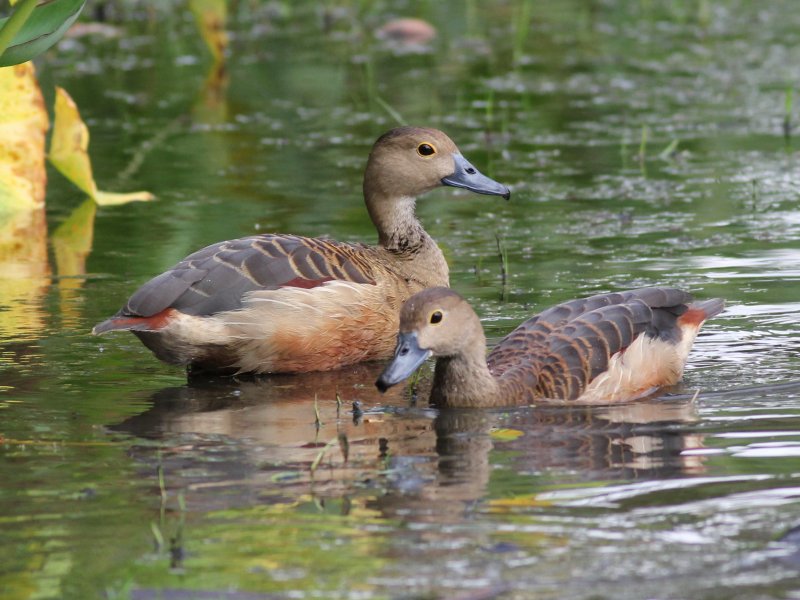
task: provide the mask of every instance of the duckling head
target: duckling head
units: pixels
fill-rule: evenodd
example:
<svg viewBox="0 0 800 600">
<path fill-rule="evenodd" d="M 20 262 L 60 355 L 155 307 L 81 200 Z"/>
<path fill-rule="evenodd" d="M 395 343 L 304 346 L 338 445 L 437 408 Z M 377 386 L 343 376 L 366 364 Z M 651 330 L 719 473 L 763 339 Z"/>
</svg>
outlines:
<svg viewBox="0 0 800 600">
<path fill-rule="evenodd" d="M 381 392 L 409 377 L 430 357 L 455 357 L 474 347 L 481 353 L 485 353 L 485 337 L 478 317 L 469 305 L 460 295 L 448 288 L 442 287 L 434 287 L 415 294 L 401 308 L 399 335 L 394 356 L 375 383 Z"/>
</svg>

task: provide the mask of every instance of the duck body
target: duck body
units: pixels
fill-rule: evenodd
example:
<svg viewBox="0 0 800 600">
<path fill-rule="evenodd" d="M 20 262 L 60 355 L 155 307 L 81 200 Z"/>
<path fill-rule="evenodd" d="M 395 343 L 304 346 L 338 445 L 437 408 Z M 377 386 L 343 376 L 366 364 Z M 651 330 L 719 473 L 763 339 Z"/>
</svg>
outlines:
<svg viewBox="0 0 800 600">
<path fill-rule="evenodd" d="M 485 407 L 533 404 L 538 402 L 588 404 L 605 404 L 634 401 L 680 381 L 690 349 L 702 323 L 723 310 L 724 302 L 718 298 L 693 304 L 691 295 L 675 288 L 654 287 L 592 296 L 558 305 L 528 319 L 507 336 L 486 356 L 485 337 L 477 315 L 459 295 L 447 288 L 433 288 L 416 294 L 402 308 L 400 320 L 400 333 L 394 358 L 377 382 L 378 389 L 385 389 L 409 375 L 429 356 L 437 356 L 431 400 L 434 404 L 451 407 Z"/>
<path fill-rule="evenodd" d="M 365 172 L 364 193 L 368 211 L 379 233 L 379 244 L 372 246 L 282 234 L 263 234 L 213 244 L 194 253 L 139 288 L 117 314 L 93 328 L 95 335 L 115 330 L 131 330 L 160 360 L 197 370 L 224 373 L 284 373 L 329 370 L 351 364 L 390 356 L 395 342 L 400 306 L 413 294 L 428 287 L 449 285 L 448 267 L 443 254 L 415 217 L 416 196 L 441 185 L 459 186 L 478 193 L 509 196 L 508 188 L 482 175 L 465 160 L 448 136 L 437 130 L 405 127 L 389 131 L 375 143 Z"/>
<path fill-rule="evenodd" d="M 263 373 L 329 370 L 348 364 L 388 357 L 393 350 L 401 302 L 427 286 L 448 283 L 447 264 L 434 244 L 429 250 L 429 256 L 416 258 L 429 263 L 428 277 L 421 280 L 381 248 L 296 236 L 265 234 L 215 244 L 196 252 L 140 288 L 115 317 L 106 322 L 109 328 L 130 330 L 160 359 L 170 364 L 189 365 L 202 371 Z M 102 323 L 94 330 L 99 333 L 107 331 Z"/>
</svg>

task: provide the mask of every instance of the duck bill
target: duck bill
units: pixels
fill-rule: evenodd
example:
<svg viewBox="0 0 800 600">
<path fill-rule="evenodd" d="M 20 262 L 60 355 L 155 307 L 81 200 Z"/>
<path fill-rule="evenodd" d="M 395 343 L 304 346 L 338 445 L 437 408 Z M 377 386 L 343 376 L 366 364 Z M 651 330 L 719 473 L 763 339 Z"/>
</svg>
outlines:
<svg viewBox="0 0 800 600">
<path fill-rule="evenodd" d="M 416 333 L 399 333 L 398 340 L 393 360 L 389 363 L 377 380 L 375 385 L 381 393 L 385 392 L 388 388 L 401 382 L 411 375 L 432 355 L 431 351 L 420 348 Z"/>
<path fill-rule="evenodd" d="M 450 186 L 463 188 L 481 194 L 502 196 L 507 201 L 510 197 L 510 192 L 509 188 L 482 174 L 473 166 L 459 153 L 452 154 L 454 161 L 455 169 L 452 175 L 445 177 L 441 180 L 442 184 Z"/>
</svg>

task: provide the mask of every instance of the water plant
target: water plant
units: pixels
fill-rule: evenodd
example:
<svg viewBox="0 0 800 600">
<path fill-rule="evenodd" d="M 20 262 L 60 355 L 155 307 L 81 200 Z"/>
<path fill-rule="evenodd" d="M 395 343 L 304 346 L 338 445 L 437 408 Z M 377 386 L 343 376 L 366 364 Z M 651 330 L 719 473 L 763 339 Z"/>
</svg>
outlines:
<svg viewBox="0 0 800 600">
<path fill-rule="evenodd" d="M 508 252 L 504 242 L 500 234 L 496 233 L 495 236 L 498 254 L 500 260 L 501 276 L 501 301 L 508 301 L 508 277 L 509 273 Z"/>
<path fill-rule="evenodd" d="M 0 67 L 17 65 L 31 60 L 51 47 L 58 41 L 77 18 L 85 4 L 85 0 L 52 0 L 37 6 L 37 0 L 22 0 L 16 3 L 16 7 L 8 18 L 0 19 Z"/>
<path fill-rule="evenodd" d="M 321 428 L 322 422 L 320 416 L 319 408 L 318 403 L 318 398 L 315 393 L 314 400 L 314 409 L 315 419 L 314 424 L 317 431 Z"/>
<path fill-rule="evenodd" d="M 658 155 L 659 159 L 666 161 L 672 160 L 675 156 L 680 140 L 678 139 L 673 139 Z"/>
<path fill-rule="evenodd" d="M 647 125 L 643 123 L 641 130 L 639 148 L 637 155 L 637 159 L 639 163 L 639 169 L 642 177 L 647 177 L 646 158 L 647 160 L 647 147 L 649 135 L 649 129 Z"/>
<path fill-rule="evenodd" d="M 643 124 L 641 129 L 639 149 L 638 152 L 637 157 L 641 165 L 643 165 L 646 158 L 647 146 L 649 134 L 649 129 L 647 125 Z"/>
<path fill-rule="evenodd" d="M 514 25 L 513 64 L 518 66 L 520 64 L 530 27 L 532 8 L 532 4 L 531 0 L 520 0 L 517 5 L 516 9 L 513 13 Z"/>
<path fill-rule="evenodd" d="M 792 119 L 793 103 L 793 89 L 789 84 L 785 91 L 784 105 L 783 134 L 787 144 L 791 139 L 791 135 L 793 127 Z"/>
<path fill-rule="evenodd" d="M 316 456 L 312 462 L 309 469 L 313 478 L 313 476 L 319 466 L 320 463 L 327 452 L 330 448 L 339 443 L 339 437 L 337 436 L 328 441 L 318 452 Z"/>
<path fill-rule="evenodd" d="M 422 374 L 422 369 L 418 369 L 408 380 L 408 392 L 410 401 L 413 405 L 416 401 L 417 395 L 417 387 L 421 378 Z"/>
</svg>

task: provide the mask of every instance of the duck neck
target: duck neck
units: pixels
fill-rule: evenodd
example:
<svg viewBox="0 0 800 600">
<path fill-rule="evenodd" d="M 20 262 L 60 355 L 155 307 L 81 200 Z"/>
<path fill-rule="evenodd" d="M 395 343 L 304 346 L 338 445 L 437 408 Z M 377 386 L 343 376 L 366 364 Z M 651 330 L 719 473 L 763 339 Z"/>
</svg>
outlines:
<svg viewBox="0 0 800 600">
<path fill-rule="evenodd" d="M 367 206 L 369 214 L 378 232 L 379 238 L 379 245 L 391 252 L 402 256 L 418 254 L 424 247 L 432 241 L 417 218 L 415 212 L 416 199 L 412 197 L 398 197 L 392 198 L 373 194 L 367 197 Z"/>
<path fill-rule="evenodd" d="M 437 406 L 446 407 L 488 407 L 499 406 L 503 403 L 500 385 L 490 372 L 485 359 L 485 342 L 481 344 L 470 344 L 470 353 L 449 357 L 441 357 L 437 359 L 435 369 L 433 386 L 431 394 L 431 402 Z"/>
<path fill-rule="evenodd" d="M 411 286 L 414 292 L 428 287 L 449 285 L 449 269 L 443 254 L 435 242 L 424 229 L 415 214 L 415 198 L 406 196 L 394 197 L 375 189 L 370 189 L 365 182 L 365 195 L 368 212 L 378 232 L 379 238 L 378 250 L 385 253 L 385 258 Z"/>
</svg>

